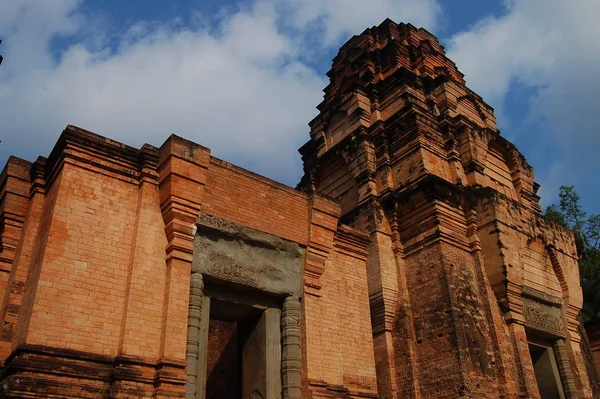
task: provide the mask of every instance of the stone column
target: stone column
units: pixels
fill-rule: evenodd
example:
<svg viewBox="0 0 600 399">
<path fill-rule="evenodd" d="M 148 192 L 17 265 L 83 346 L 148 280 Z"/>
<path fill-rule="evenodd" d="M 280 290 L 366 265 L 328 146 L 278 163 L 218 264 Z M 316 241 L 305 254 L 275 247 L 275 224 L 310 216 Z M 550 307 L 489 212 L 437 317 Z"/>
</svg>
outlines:
<svg viewBox="0 0 600 399">
<path fill-rule="evenodd" d="M 187 363 L 186 370 L 187 377 L 186 390 L 187 399 L 204 399 L 206 390 L 207 356 L 208 331 L 209 325 L 210 298 L 203 294 L 204 287 L 203 278 L 200 273 L 192 273 L 191 280 L 188 321 L 186 353 L 186 359 Z"/>
<path fill-rule="evenodd" d="M 283 345 L 282 352 L 282 370 L 283 392 L 283 399 L 298 399 L 302 398 L 302 382 L 301 371 L 302 367 L 301 358 L 301 341 L 300 318 L 301 317 L 300 304 L 298 298 L 294 296 L 289 296 L 284 301 L 282 313 L 282 341 Z"/>
<path fill-rule="evenodd" d="M 570 365 L 564 339 L 558 339 L 553 342 L 553 348 L 560 377 L 566 399 L 575 399 L 579 397 L 576 388 L 573 374 Z"/>
</svg>

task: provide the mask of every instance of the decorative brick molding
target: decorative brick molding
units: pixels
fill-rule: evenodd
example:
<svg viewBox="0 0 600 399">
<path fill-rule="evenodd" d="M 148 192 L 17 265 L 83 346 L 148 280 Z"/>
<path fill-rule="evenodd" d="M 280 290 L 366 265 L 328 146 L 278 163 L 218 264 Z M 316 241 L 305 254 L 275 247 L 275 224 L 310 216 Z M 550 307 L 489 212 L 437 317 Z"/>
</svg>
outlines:
<svg viewBox="0 0 600 399">
<path fill-rule="evenodd" d="M 309 216 L 310 226 L 309 239 L 304 270 L 304 277 L 305 293 L 318 296 L 321 286 L 320 277 L 324 272 L 326 268 L 326 262 L 330 252 L 333 248 L 333 241 L 337 226 L 339 215 L 339 205 L 332 201 L 322 197 L 316 194 L 312 194 L 309 200 L 310 215 Z"/>
</svg>

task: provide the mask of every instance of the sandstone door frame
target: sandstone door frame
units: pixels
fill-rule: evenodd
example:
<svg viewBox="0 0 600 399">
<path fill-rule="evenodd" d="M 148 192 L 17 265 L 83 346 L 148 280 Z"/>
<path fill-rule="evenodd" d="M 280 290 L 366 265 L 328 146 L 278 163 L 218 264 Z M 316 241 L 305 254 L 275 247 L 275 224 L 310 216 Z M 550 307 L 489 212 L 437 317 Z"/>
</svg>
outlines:
<svg viewBox="0 0 600 399">
<path fill-rule="evenodd" d="M 272 353 L 265 353 L 264 364 L 266 377 L 264 399 L 300 399 L 302 395 L 301 363 L 300 298 L 302 294 L 302 277 L 306 247 L 257 230 L 205 214 L 197 217 L 190 285 L 186 355 L 187 365 L 186 369 L 187 377 L 186 391 L 188 398 L 205 399 L 208 334 L 210 317 L 211 299 L 244 304 L 261 310 L 265 325 L 264 344 L 263 349 L 270 348 Z M 244 386 L 250 383 L 242 382 Z"/>
<path fill-rule="evenodd" d="M 287 296 L 278 306 L 259 306 L 262 312 L 257 329 L 262 334 L 254 339 L 265 341 L 243 348 L 260 352 L 249 356 L 265 356 L 261 361 L 262 368 L 249 369 L 248 364 L 243 364 L 241 380 L 244 397 L 251 397 L 252 392 L 257 392 L 256 398 L 273 399 L 301 399 L 301 361 L 299 320 L 300 316 L 300 305 L 297 297 Z M 211 289 L 206 287 L 202 274 L 193 273 L 191 283 L 190 316 L 188 321 L 187 360 L 187 377 L 186 392 L 189 399 L 205 399 L 206 390 L 208 346 L 211 298 L 210 294 L 215 295 Z M 264 391 L 251 385 L 258 383 L 247 376 L 249 372 L 264 373 Z M 245 363 L 246 354 L 242 352 L 242 362 Z"/>
</svg>

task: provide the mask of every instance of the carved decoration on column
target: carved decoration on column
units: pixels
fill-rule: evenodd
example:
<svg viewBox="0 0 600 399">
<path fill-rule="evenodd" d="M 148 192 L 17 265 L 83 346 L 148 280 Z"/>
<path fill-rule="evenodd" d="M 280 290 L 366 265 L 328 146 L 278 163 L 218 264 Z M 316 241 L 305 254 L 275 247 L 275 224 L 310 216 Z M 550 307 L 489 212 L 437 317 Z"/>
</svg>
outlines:
<svg viewBox="0 0 600 399">
<path fill-rule="evenodd" d="M 300 399 L 302 396 L 302 382 L 301 371 L 302 367 L 301 356 L 301 342 L 300 319 L 301 314 L 300 305 L 298 298 L 294 296 L 288 296 L 284 301 L 282 313 L 282 369 L 283 391 L 283 399 Z"/>
<path fill-rule="evenodd" d="M 187 336 L 186 351 L 186 359 L 187 363 L 186 372 L 187 376 L 186 393 L 189 398 L 195 398 L 197 394 L 198 385 L 197 381 L 198 375 L 199 349 L 201 342 L 200 336 L 202 308 L 204 284 L 202 275 L 199 273 L 192 273 L 191 277 Z"/>
<path fill-rule="evenodd" d="M 566 399 L 574 399 L 578 398 L 577 391 L 575 384 L 574 377 L 570 366 L 564 338 L 553 341 L 553 348 L 558 368 Z"/>
</svg>

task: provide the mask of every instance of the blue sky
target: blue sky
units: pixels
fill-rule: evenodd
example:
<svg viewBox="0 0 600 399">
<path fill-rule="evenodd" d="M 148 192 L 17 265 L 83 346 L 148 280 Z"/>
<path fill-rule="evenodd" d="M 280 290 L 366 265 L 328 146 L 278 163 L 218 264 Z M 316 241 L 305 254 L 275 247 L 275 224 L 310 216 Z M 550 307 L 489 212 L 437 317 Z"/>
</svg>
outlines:
<svg viewBox="0 0 600 399">
<path fill-rule="evenodd" d="M 588 213 L 599 213 L 600 179 L 595 175 L 600 168 L 600 123 L 595 117 L 600 111 L 600 77 L 600 28 L 593 17 L 600 12 L 598 0 L 302 0 L 256 0 L 230 1 L 206 0 L 162 0 L 142 1 L 100 0 L 0 0 L 0 53 L 6 58 L 0 70 L 0 163 L 13 154 L 33 161 L 37 155 L 47 155 L 65 125 L 71 123 L 138 147 L 147 142 L 158 146 L 172 132 L 212 148 L 212 154 L 293 186 L 301 176 L 301 160 L 295 150 L 308 139 L 308 123 L 316 114 L 315 106 L 320 102 L 331 60 L 346 39 L 387 18 L 424 27 L 436 34 L 467 79 L 467 84 L 495 108 L 501 133 L 516 144 L 534 167 L 545 205 L 555 201 L 560 184 L 574 184 Z"/>
</svg>

